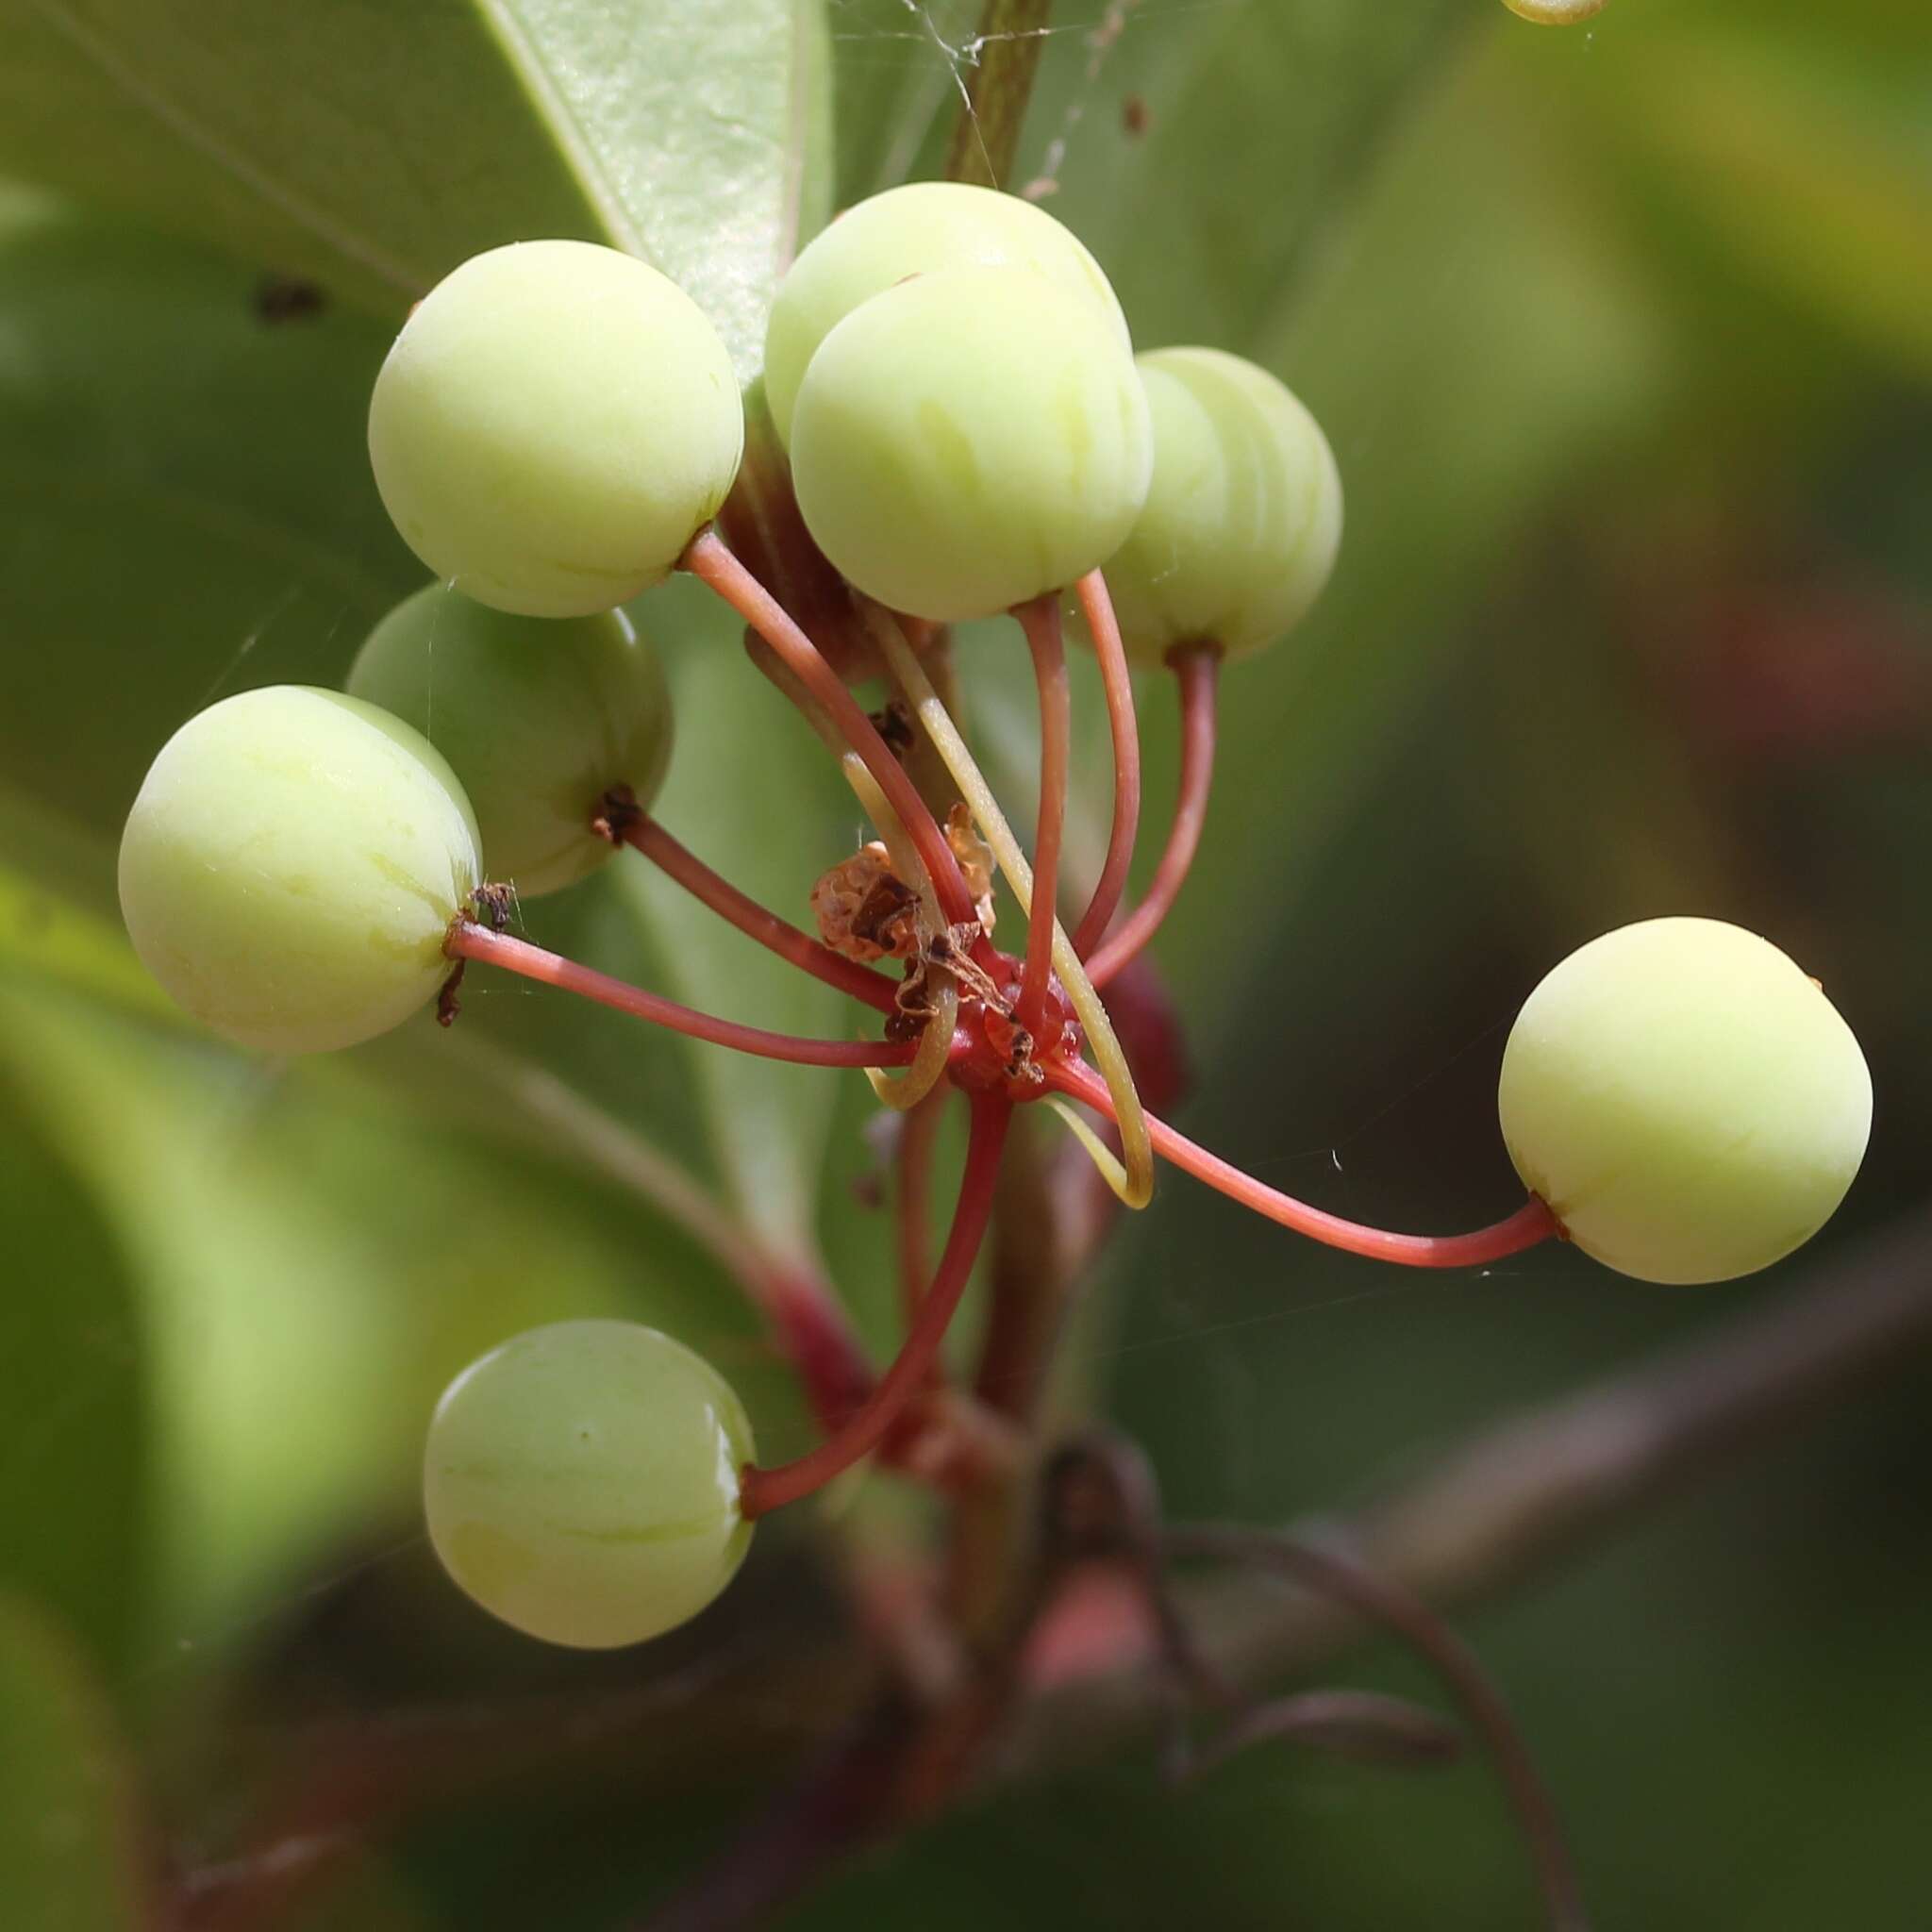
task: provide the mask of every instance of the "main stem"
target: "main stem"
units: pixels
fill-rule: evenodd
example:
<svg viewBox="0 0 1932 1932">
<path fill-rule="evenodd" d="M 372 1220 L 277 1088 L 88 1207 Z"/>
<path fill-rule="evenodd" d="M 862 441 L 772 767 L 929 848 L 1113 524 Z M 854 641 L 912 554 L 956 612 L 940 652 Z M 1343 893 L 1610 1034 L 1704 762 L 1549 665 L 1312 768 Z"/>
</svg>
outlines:
<svg viewBox="0 0 1932 1932">
<path fill-rule="evenodd" d="M 495 932 L 467 921 L 454 926 L 443 947 L 449 957 L 494 965 L 539 983 L 553 986 L 693 1038 L 759 1057 L 802 1065 L 848 1068 L 902 1066 L 909 1063 L 917 1049 L 911 1042 L 819 1041 L 774 1032 L 716 1018 L 591 969 L 509 934 Z"/>
<path fill-rule="evenodd" d="M 693 540 L 680 564 L 735 609 L 824 708 L 892 806 L 929 874 L 948 923 L 966 924 L 974 920 L 974 903 L 957 860 L 925 802 L 872 722 L 810 640 L 709 528 Z"/>
<path fill-rule="evenodd" d="M 1057 913 L 1058 884 L 1069 777 L 1071 722 L 1070 697 L 1058 599 L 1050 594 L 1017 608 L 1016 614 L 1025 634 L 1034 665 L 1041 718 L 1039 795 L 1028 932 L 1017 1012 L 1021 1023 L 1039 1040 L 1045 1030 Z"/>
<path fill-rule="evenodd" d="M 979 32 L 970 44 L 976 58 L 961 88 L 964 96 L 946 161 L 946 178 L 990 188 L 999 188 L 1010 175 L 1051 10 L 1051 0 L 987 0 Z"/>
<path fill-rule="evenodd" d="M 1119 626 L 1103 574 L 1097 569 L 1079 579 L 1076 589 L 1100 669 L 1108 708 L 1114 765 L 1114 798 L 1108 847 L 1091 898 L 1072 937 L 1074 950 L 1084 961 L 1096 950 L 1118 908 L 1128 880 L 1141 807 L 1141 754 L 1131 676 Z"/>
<path fill-rule="evenodd" d="M 789 1463 L 767 1468 L 753 1466 L 743 1472 L 740 1507 L 749 1520 L 813 1493 L 879 1445 L 925 1383 L 963 1294 L 986 1230 L 1013 1106 L 1002 1094 L 973 1094 L 969 1141 L 962 1186 L 945 1247 L 914 1324 L 893 1362 L 864 1407 L 844 1427 L 812 1452 Z"/>
<path fill-rule="evenodd" d="M 1096 987 L 1103 987 L 1145 947 L 1169 914 L 1186 879 L 1199 845 L 1208 806 L 1216 741 L 1218 685 L 1221 651 L 1213 644 L 1187 647 L 1170 658 L 1178 680 L 1180 697 L 1181 759 L 1177 799 L 1168 839 L 1144 899 L 1088 958 L 1089 974 Z"/>
<path fill-rule="evenodd" d="M 1444 1237 L 1410 1235 L 1380 1229 L 1339 1217 L 1274 1190 L 1179 1134 L 1150 1113 L 1145 1118 L 1155 1152 L 1176 1166 L 1266 1218 L 1332 1247 L 1380 1260 L 1420 1268 L 1445 1269 L 1485 1265 L 1520 1253 L 1560 1232 L 1554 1218 L 1542 1201 L 1533 1198 L 1507 1220 L 1473 1233 Z M 1062 1061 L 1046 1069 L 1050 1085 L 1111 1118 L 1111 1110 L 1106 1084 L 1088 1067 Z"/>
</svg>

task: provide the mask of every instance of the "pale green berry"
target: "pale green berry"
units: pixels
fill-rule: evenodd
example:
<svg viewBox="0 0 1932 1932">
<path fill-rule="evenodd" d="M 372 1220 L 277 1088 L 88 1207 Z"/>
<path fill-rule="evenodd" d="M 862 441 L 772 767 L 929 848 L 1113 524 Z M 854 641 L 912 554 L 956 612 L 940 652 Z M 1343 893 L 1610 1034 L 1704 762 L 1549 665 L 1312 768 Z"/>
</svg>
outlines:
<svg viewBox="0 0 1932 1932">
<path fill-rule="evenodd" d="M 663 275 L 635 258 L 591 242 L 549 241 L 509 244 L 473 258 L 442 280 L 411 313 L 378 375 L 371 403 L 368 443 L 378 490 L 400 533 L 432 573 L 477 600 L 506 610 L 552 618 L 608 610 L 661 579 L 727 496 L 742 450 L 741 394 L 727 352 L 697 306 Z"/>
<path fill-rule="evenodd" d="M 346 679 L 350 692 L 382 706 L 424 732 L 455 769 L 475 810 L 494 877 L 511 882 L 527 898 L 580 880 L 615 849 L 591 828 L 607 791 L 625 786 L 646 808 L 662 781 L 673 740 L 670 697 L 658 655 L 621 610 L 558 621 L 496 612 L 440 585 L 430 585 L 391 610 L 365 641 Z"/>
<path fill-rule="evenodd" d="M 1277 378 L 1252 363 L 1213 349 L 1180 346 L 1139 357 L 1153 425 L 1154 464 L 1147 500 L 1126 541 L 1104 570 L 1127 650 L 1138 662 L 1158 663 L 1176 645 L 1208 642 L 1234 656 L 1263 646 L 1292 628 L 1318 596 L 1332 571 L 1343 524 L 1341 485 L 1330 446 L 1311 414 Z"/>
<path fill-rule="evenodd" d="M 789 444 L 795 402 L 809 362 L 831 329 L 861 304 L 910 275 L 972 264 L 1026 267 L 1098 307 L 1124 347 L 1130 347 L 1127 325 L 1110 284 L 1094 258 L 1066 226 L 1038 206 L 1013 195 L 971 184 L 934 181 L 907 184 L 877 194 L 845 211 L 802 250 L 780 284 L 769 319 L 765 350 L 765 391 L 780 440 Z"/>
<path fill-rule="evenodd" d="M 917 275 L 862 304 L 828 333 L 808 369 L 793 416 L 791 456 L 796 498 L 809 531 L 827 558 L 859 590 L 894 609 L 939 622 L 987 616 L 1071 583 L 1119 549 L 1147 491 L 1151 448 L 1145 395 L 1130 358 L 1098 307 L 1024 268 L 961 267 Z"/>
<path fill-rule="evenodd" d="M 1505 5 L 1522 19 L 1541 25 L 1569 25 L 1588 19 L 1601 11 L 1607 0 L 1505 0 Z"/>
<path fill-rule="evenodd" d="M 429 1427 L 425 1461 L 425 1496 L 429 1538 L 447 1574 L 480 1606 L 514 1627 L 552 1643 L 608 1649 L 652 1638 L 693 1617 L 724 1591 L 744 1557 L 753 1530 L 740 1510 L 740 1473 L 755 1455 L 750 1424 L 735 1393 L 708 1364 L 681 1343 L 652 1328 L 620 1320 L 583 1320 L 548 1325 L 516 1336 L 468 1367 L 445 1391 Z"/>
<path fill-rule="evenodd" d="M 451 970 L 441 949 L 447 931 L 483 875 L 475 821 L 450 766 L 416 731 L 371 703 L 307 687 L 272 687 L 233 695 L 189 720 L 160 751 L 135 799 L 121 843 L 118 886 L 126 926 L 140 958 L 164 988 L 191 1015 L 244 1044 L 286 1054 L 338 1049 L 389 1030 L 434 996 Z"/>
<path fill-rule="evenodd" d="M 1806 1241 L 1832 1215 L 1857 1173 L 1869 1137 L 1873 1100 L 1870 1075 L 1856 1038 L 1817 985 L 1769 941 L 1726 923 L 1669 917 L 1623 927 L 1588 943 L 1550 973 L 1526 1001 L 1507 1043 L 1498 1099 L 1503 1134 L 1519 1174 L 1584 1251 L 1624 1274 L 1657 1282 L 1707 1282 L 1745 1274 L 1773 1263 Z"/>
</svg>

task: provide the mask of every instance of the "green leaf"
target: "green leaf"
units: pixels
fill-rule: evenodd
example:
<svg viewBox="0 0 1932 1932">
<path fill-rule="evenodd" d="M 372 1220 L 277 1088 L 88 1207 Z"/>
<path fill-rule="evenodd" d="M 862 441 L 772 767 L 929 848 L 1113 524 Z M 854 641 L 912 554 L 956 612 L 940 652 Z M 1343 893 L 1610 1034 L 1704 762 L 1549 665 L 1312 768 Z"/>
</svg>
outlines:
<svg viewBox="0 0 1932 1932">
<path fill-rule="evenodd" d="M 256 277 L 218 258 L 117 221 L 30 204 L 0 220 L 0 592 L 8 648 L 0 655 L 0 737 L 8 785 L 58 807 L 80 824 L 117 829 L 150 758 L 185 716 L 227 690 L 278 680 L 333 682 L 368 626 L 421 575 L 388 525 L 370 478 L 361 425 L 385 332 L 346 310 L 267 325 L 255 309 Z"/>
<path fill-rule="evenodd" d="M 4 1068 L 0 1068 L 0 1220 L 8 1245 L 7 1292 L 0 1302 L 0 1415 L 7 1417 L 7 1441 L 0 1462 L 0 1584 L 58 1614 L 103 1657 L 119 1657 L 129 1631 L 135 1584 L 146 1540 L 141 1509 L 144 1433 L 148 1422 L 142 1330 L 130 1261 L 96 1202 L 16 1100 Z"/>
<path fill-rule="evenodd" d="M 0 0 L 0 168 L 137 211 L 257 262 L 305 275 L 382 313 L 396 314 L 468 255 L 510 240 L 558 235 L 607 240 L 657 262 L 708 309 L 747 377 L 758 365 L 766 305 L 808 201 L 824 197 L 829 127 L 824 29 L 818 0 L 663 0 L 621 8 L 601 0 L 414 0 L 405 7 L 331 0 L 266 8 L 248 0 Z"/>
<path fill-rule="evenodd" d="M 1314 243 L 1344 226 L 1363 175 L 1404 109 L 1453 68 L 1457 37 L 1498 9 L 1465 0 L 1386 0 L 1376 5 L 1279 5 L 1128 9 L 1108 32 L 1104 21 L 1050 38 L 1023 145 L 1021 180 L 1056 184 L 1046 207 L 1079 232 L 1109 273 L 1140 344 L 1202 340 L 1237 347 L 1251 339 L 1287 286 L 1308 270 Z"/>
<path fill-rule="evenodd" d="M 77 1646 L 58 1623 L 20 1596 L 0 1591 L 0 1888 L 9 1932 L 133 1932 L 149 1923 L 126 1768 L 108 1710 Z"/>
<path fill-rule="evenodd" d="M 1932 139 L 1928 139 L 1922 65 L 1904 48 L 1862 46 L 1818 17 L 1780 33 L 1707 13 L 1704 17 L 1658 19 L 1642 34 L 1619 37 L 1612 52 L 1612 72 L 1591 94 L 1602 125 L 1694 223 L 1699 243 L 1733 260 L 1755 278 L 1921 379 L 1932 373 Z"/>
<path fill-rule="evenodd" d="M 693 851 L 789 921 L 811 928 L 808 891 L 820 874 L 868 837 L 857 806 L 816 735 L 747 662 L 737 620 L 691 582 L 652 593 L 640 608 L 640 622 L 655 634 L 682 641 L 671 662 L 678 724 L 671 772 L 656 815 Z M 809 1252 L 825 1143 L 840 1079 L 861 1077 L 758 1060 L 693 1041 L 691 1060 L 707 1125 L 740 1213 L 775 1245 L 791 1254 Z M 657 981 L 687 1003 L 775 1030 L 826 1038 L 858 1037 L 861 1014 L 852 1002 L 765 952 L 628 852 L 614 866 L 616 891 L 650 933 Z"/>
</svg>

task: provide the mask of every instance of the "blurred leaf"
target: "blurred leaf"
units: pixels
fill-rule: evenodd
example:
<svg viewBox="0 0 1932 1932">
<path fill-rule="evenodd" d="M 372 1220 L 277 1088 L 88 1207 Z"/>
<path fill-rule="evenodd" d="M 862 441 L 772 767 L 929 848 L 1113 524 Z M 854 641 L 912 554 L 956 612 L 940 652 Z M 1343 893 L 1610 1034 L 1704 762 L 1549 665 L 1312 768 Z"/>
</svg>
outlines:
<svg viewBox="0 0 1932 1932">
<path fill-rule="evenodd" d="M 654 634 L 680 640 L 671 662 L 678 731 L 668 782 L 655 810 L 674 835 L 782 917 L 810 929 L 809 891 L 821 873 L 855 849 L 864 835 L 861 815 L 817 736 L 746 661 L 737 619 L 688 580 L 651 594 L 639 616 Z M 758 1060 L 693 1042 L 691 1058 L 706 1120 L 739 1211 L 773 1243 L 791 1254 L 810 1251 L 826 1137 L 841 1074 Z M 769 955 L 633 855 L 619 854 L 614 890 L 649 925 L 661 985 L 689 1004 L 777 1030 L 825 1038 L 857 1037 L 863 1015 L 853 1002 Z"/>
<path fill-rule="evenodd" d="M 107 1708 L 75 1646 L 60 1626 L 17 1596 L 0 1592 L 0 1890 L 9 1932 L 133 1932 L 149 1923 L 125 1765 Z"/>
<path fill-rule="evenodd" d="M 9 1252 L 7 1295 L 0 1303 L 0 1414 L 7 1416 L 7 1441 L 0 1458 L 0 1586 L 34 1599 L 61 1617 L 104 1658 L 119 1657 L 134 1609 L 135 1587 L 146 1536 L 141 1506 L 147 1406 L 143 1362 L 143 1331 L 129 1262 L 98 1207 L 14 1102 L 10 1082 L 0 1068 L 0 1219 Z"/>
<path fill-rule="evenodd" d="M 1322 422 L 1335 449 L 1347 498 L 1347 525 L 1334 581 L 1300 632 L 1229 672 L 1216 778 L 1217 808 L 1176 921 L 1160 942 L 1210 1036 L 1230 1035 L 1249 998 L 1278 995 L 1277 939 L 1292 950 L 1297 891 L 1407 724 L 1421 718 L 1458 662 L 1471 602 L 1551 490 L 1644 428 L 1671 391 L 1667 341 L 1646 290 L 1586 222 L 1585 185 L 1551 158 L 1563 100 L 1524 102 L 1504 44 L 1492 39 L 1458 66 L 1446 86 L 1408 119 L 1352 219 L 1347 246 L 1326 257 L 1305 291 L 1290 290 L 1243 347 L 1290 381 Z M 1152 775 L 1150 796 L 1168 796 L 1165 768 Z"/>
<path fill-rule="evenodd" d="M 1783 30 L 1767 30 L 1766 22 L 1698 11 L 1651 20 L 1642 34 L 1621 35 L 1591 103 L 1677 211 L 1695 222 L 1699 240 L 1919 378 L 1932 375 L 1932 133 L 1928 133 L 1924 64 L 1896 47 L 1866 46 L 1816 16 Z"/>
<path fill-rule="evenodd" d="M 634 1257 L 591 1210 L 596 1194 L 446 1127 L 401 1116 L 323 1061 L 279 1072 L 185 1032 L 159 1031 L 22 976 L 0 980 L 0 1060 L 36 1122 L 104 1209 L 117 1247 L 134 1262 L 153 1388 L 151 1510 L 161 1624 L 198 1632 L 258 1603 L 326 1540 L 392 1507 L 410 1513 L 421 1431 L 441 1386 L 478 1352 L 523 1327 L 562 1315 L 639 1314 L 706 1342 L 743 1323 L 719 1307 L 714 1275 L 684 1249 L 657 1241 Z M 50 1389 L 51 1399 L 76 1400 L 78 1375 Z"/>
<path fill-rule="evenodd" d="M 1023 150 L 1024 173 L 1046 175 L 1058 186 L 1046 206 L 1092 246 L 1115 284 L 1140 345 L 1202 340 L 1238 349 L 1248 343 L 1288 284 L 1306 275 L 1324 238 L 1344 234 L 1361 178 L 1409 108 L 1452 70 L 1456 35 L 1491 16 L 1464 0 L 1387 0 L 1375 6 L 1311 4 L 1199 7 L 1078 7 L 1055 20 L 1085 27 L 1050 38 Z"/>
<path fill-rule="evenodd" d="M 116 829 L 153 753 L 192 709 L 243 684 L 333 680 L 369 625 L 422 575 L 388 525 L 370 481 L 361 424 L 384 334 L 360 317 L 335 311 L 269 326 L 256 311 L 256 278 L 221 259 L 117 221 L 31 204 L 0 225 L 0 595 L 8 647 L 0 656 L 0 737 L 8 785 L 49 801 L 84 824 Z"/>
<path fill-rule="evenodd" d="M 959 108 L 958 82 L 940 37 L 955 30 L 963 42 L 980 12 L 975 0 L 935 0 L 922 8 L 909 7 L 905 0 L 833 0 L 828 16 L 834 54 L 837 206 L 844 207 L 915 175 L 923 149 Z"/>
<path fill-rule="evenodd" d="M 757 370 L 770 290 L 789 253 L 806 193 L 824 198 L 829 113 L 819 0 L 656 0 L 648 7 L 612 7 L 600 0 L 430 0 L 394 8 L 332 0 L 265 8 L 247 0 L 0 0 L 0 167 L 151 216 L 254 261 L 317 277 L 326 288 L 392 315 L 468 256 L 503 242 L 553 235 L 607 240 L 658 264 L 708 310 L 745 375 Z"/>
</svg>

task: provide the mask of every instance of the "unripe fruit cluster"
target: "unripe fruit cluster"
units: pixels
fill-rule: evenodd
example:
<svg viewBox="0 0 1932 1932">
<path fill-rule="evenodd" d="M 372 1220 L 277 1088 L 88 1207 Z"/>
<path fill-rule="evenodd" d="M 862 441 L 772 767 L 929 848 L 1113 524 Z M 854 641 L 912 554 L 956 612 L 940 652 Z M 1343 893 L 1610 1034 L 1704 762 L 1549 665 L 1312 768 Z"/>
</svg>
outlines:
<svg viewBox="0 0 1932 1932">
<path fill-rule="evenodd" d="M 387 1031 L 436 996 L 451 970 L 444 944 L 491 869 L 527 896 L 571 885 L 610 853 L 591 824 L 613 789 L 649 806 L 669 758 L 672 713 L 658 659 L 616 607 L 673 570 L 733 487 L 744 425 L 730 358 L 694 304 L 651 267 L 608 248 L 554 241 L 498 248 L 458 268 L 410 315 L 376 381 L 368 427 L 375 481 L 400 532 L 438 578 L 389 612 L 360 648 L 343 693 L 287 686 L 232 696 L 186 723 L 157 757 L 126 822 L 119 880 L 129 935 L 154 974 L 191 1014 L 246 1045 L 282 1054 L 341 1048 Z M 1341 534 L 1341 488 L 1332 452 L 1309 411 L 1273 375 L 1217 350 L 1177 347 L 1134 358 L 1122 308 L 1091 255 L 1043 210 L 991 191 L 931 183 L 884 193 L 846 214 L 802 253 L 777 294 L 767 339 L 767 391 L 806 525 L 857 590 L 899 612 L 943 623 L 1021 606 L 1105 566 L 1128 655 L 1150 666 L 1184 650 L 1242 655 L 1292 629 L 1327 582 Z M 1870 1133 L 1872 1087 L 1856 1041 L 1820 990 L 1769 942 L 1716 922 L 1672 918 L 1611 932 L 1557 967 L 1526 1002 L 1507 1049 L 1498 1099 L 1503 1135 L 1521 1176 L 1578 1246 L 1622 1273 L 1655 1281 L 1710 1281 L 1765 1267 L 1807 1240 L 1838 1207 Z M 681 1344 L 635 1324 L 570 1322 L 511 1340 L 457 1378 L 434 1416 L 424 1470 L 430 1536 L 450 1574 L 480 1604 L 532 1635 L 577 1647 L 636 1642 L 692 1616 L 728 1583 L 750 1540 L 739 1487 L 752 1432 L 732 1391 Z"/>
</svg>

